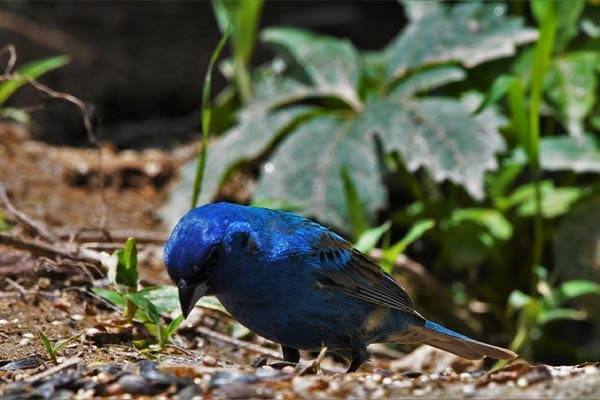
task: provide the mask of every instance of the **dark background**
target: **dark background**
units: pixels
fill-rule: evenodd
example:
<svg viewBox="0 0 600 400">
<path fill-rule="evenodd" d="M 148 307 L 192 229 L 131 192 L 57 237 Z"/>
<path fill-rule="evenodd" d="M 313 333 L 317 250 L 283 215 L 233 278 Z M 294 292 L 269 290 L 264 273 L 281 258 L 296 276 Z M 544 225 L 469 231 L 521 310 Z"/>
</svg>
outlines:
<svg viewBox="0 0 600 400">
<path fill-rule="evenodd" d="M 120 148 L 170 147 L 196 137 L 200 121 L 200 103 L 202 83 L 209 58 L 220 37 L 211 3 L 207 1 L 191 2 L 170 1 L 144 2 L 78 2 L 0 1 L 0 46 L 13 43 L 18 53 L 18 65 L 40 58 L 67 53 L 72 59 L 70 64 L 43 76 L 40 80 L 54 89 L 75 95 L 94 107 L 94 114 L 98 123 L 97 132 L 101 140 L 109 140 Z M 400 31 L 406 20 L 401 5 L 394 1 L 364 1 L 348 2 L 326 1 L 267 1 L 263 8 L 261 28 L 280 25 L 302 27 L 321 33 L 349 38 L 358 49 L 378 49 L 385 45 Z M 81 146 L 89 145 L 78 110 L 62 101 L 47 99 L 31 88 L 23 88 L 10 99 L 9 106 L 42 106 L 31 114 L 35 122 L 32 129 L 35 136 L 51 143 Z M 258 42 L 253 64 L 269 59 L 269 52 Z M 215 93 L 226 84 L 220 73 L 215 73 L 213 85 Z"/>
</svg>

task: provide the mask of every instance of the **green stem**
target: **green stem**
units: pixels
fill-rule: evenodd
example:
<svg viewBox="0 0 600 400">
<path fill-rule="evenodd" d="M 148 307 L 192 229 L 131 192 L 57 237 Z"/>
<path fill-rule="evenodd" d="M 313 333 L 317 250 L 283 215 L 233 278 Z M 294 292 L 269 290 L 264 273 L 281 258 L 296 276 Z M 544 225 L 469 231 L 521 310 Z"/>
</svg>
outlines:
<svg viewBox="0 0 600 400">
<path fill-rule="evenodd" d="M 527 153 L 534 180 L 536 214 L 534 220 L 534 245 L 532 257 L 532 268 L 541 263 L 543 248 L 542 198 L 540 183 L 540 163 L 539 158 L 540 136 L 540 111 L 545 79 L 551 60 L 554 47 L 556 28 L 556 20 L 553 1 L 544 2 L 545 8 L 544 16 L 541 21 L 540 36 L 535 49 L 532 70 L 530 105 L 531 109 L 529 124 L 529 131 L 524 141 L 524 146 Z M 532 289 L 535 289 L 536 282 L 532 274 Z"/>
<path fill-rule="evenodd" d="M 236 81 L 243 104 L 247 104 L 250 99 L 252 94 L 251 87 L 251 83 L 250 74 L 247 67 L 241 59 L 235 58 L 234 62 L 234 66 L 235 74 Z"/>
<path fill-rule="evenodd" d="M 138 306 L 127 298 L 124 310 L 124 317 L 128 322 L 132 321 L 138 308 Z"/>
</svg>

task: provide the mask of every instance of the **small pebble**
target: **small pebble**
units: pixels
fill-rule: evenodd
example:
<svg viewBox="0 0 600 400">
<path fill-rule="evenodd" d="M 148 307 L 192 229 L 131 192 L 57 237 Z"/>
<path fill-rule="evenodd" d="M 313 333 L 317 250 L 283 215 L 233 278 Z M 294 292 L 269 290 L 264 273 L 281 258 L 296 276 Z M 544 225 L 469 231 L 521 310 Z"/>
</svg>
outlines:
<svg viewBox="0 0 600 400">
<path fill-rule="evenodd" d="M 528 379 L 524 377 L 519 377 L 521 378 L 518 378 L 516 383 L 518 387 L 525 387 L 529 385 L 529 381 Z"/>
<path fill-rule="evenodd" d="M 472 384 L 467 384 L 462 386 L 462 391 L 465 396 L 471 396 L 475 394 L 476 389 L 474 385 Z"/>
<path fill-rule="evenodd" d="M 8 322 L 6 319 L 0 319 L 0 325 L 4 325 L 9 323 Z"/>
<path fill-rule="evenodd" d="M 75 314 L 71 316 L 71 320 L 72 319 L 76 321 L 80 321 L 84 319 L 84 316 L 80 314 Z"/>
<path fill-rule="evenodd" d="M 38 279 L 38 287 L 42 289 L 46 289 L 49 287 L 50 287 L 51 282 L 49 278 L 45 277 L 42 277 Z"/>
<path fill-rule="evenodd" d="M 30 343 L 30 339 L 25 338 L 20 341 L 19 340 L 19 345 L 21 346 L 25 346 L 29 344 Z"/>
<path fill-rule="evenodd" d="M 202 356 L 202 363 L 204 366 L 213 367 L 217 365 L 217 359 L 213 356 L 206 354 Z"/>
<path fill-rule="evenodd" d="M 293 374 L 295 370 L 294 366 L 288 365 L 284 367 L 283 367 L 281 371 L 286 374 Z"/>
<path fill-rule="evenodd" d="M 473 380 L 471 374 L 464 372 L 459 375 L 461 383 L 462 382 L 469 382 Z"/>
<path fill-rule="evenodd" d="M 24 338 L 31 339 L 35 338 L 35 335 L 31 333 L 27 332 L 22 335 Z"/>
<path fill-rule="evenodd" d="M 584 373 L 587 374 L 596 374 L 600 373 L 600 372 L 599 368 L 593 365 L 588 365 L 584 367 Z"/>
</svg>

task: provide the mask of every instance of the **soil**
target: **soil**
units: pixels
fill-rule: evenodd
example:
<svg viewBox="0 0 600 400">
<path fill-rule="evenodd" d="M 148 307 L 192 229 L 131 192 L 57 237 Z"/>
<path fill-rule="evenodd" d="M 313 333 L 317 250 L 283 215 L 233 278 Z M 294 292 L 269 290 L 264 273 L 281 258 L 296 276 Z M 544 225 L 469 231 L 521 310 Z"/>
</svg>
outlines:
<svg viewBox="0 0 600 400">
<path fill-rule="evenodd" d="M 57 147 L 33 140 L 22 127 L 0 123 L 0 184 L 6 188 L 10 204 L 3 204 L 2 209 L 12 229 L 1 234 L 0 252 L 0 393 L 8 398 L 124 396 L 138 395 L 189 398 L 195 396 L 221 398 L 384 398 L 395 397 L 456 398 L 598 398 L 600 391 L 600 364 L 592 362 L 576 366 L 554 367 L 517 362 L 491 373 L 481 362 L 469 362 L 424 346 L 407 355 L 381 346 L 371 347 L 372 359 L 356 373 L 344 374 L 343 365 L 327 356 L 322 362 L 304 361 L 297 368 L 278 361 L 278 345 L 244 332 L 238 339 L 230 336 L 233 320 L 217 311 L 197 307 L 163 351 L 145 351 L 135 347 L 132 341 L 150 337 L 142 324 L 129 325 L 121 319 L 122 312 L 92 292 L 91 287 L 109 287 L 104 270 L 88 258 L 79 256 L 82 248 L 109 251 L 120 246 L 130 234 L 138 238 L 140 275 L 144 286 L 169 283 L 162 261 L 162 245 L 168 234 L 157 213 L 177 175 L 177 166 L 194 155 L 196 144 L 191 144 L 170 150 L 117 151 L 106 145 L 100 150 Z M 59 350 L 57 364 L 51 361 L 38 335 L 41 330 L 53 342 L 72 337 L 72 341 Z M 79 251 L 61 255 L 41 249 L 58 245 Z M 303 354 L 305 360 L 312 360 L 313 355 Z M 176 315 L 163 315 L 166 322 Z"/>
</svg>

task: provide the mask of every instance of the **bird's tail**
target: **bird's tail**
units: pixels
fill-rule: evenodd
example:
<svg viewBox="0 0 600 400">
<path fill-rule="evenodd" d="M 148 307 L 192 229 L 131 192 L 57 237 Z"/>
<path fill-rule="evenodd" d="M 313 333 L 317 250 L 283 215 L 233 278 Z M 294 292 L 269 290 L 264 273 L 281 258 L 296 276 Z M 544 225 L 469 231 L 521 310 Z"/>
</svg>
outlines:
<svg viewBox="0 0 600 400">
<path fill-rule="evenodd" d="M 419 332 L 423 342 L 429 345 L 455 354 L 466 359 L 479 359 L 485 356 L 496 359 L 513 359 L 519 356 L 511 350 L 481 342 L 460 334 L 434 322 L 427 320 L 424 325 L 418 328 L 422 332 Z"/>
</svg>

